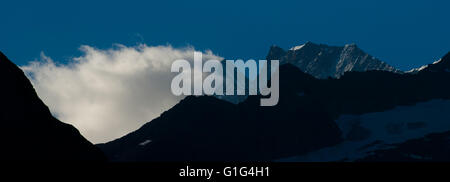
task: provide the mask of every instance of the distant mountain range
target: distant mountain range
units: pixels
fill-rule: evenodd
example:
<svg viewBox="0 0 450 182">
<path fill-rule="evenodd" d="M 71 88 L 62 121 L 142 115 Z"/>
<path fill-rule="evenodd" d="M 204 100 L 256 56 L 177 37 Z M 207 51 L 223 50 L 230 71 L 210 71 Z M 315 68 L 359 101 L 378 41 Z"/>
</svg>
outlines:
<svg viewBox="0 0 450 182">
<path fill-rule="evenodd" d="M 291 64 L 295 66 L 305 73 L 309 74 L 318 79 L 338 78 L 346 72 L 355 71 L 363 72 L 373 70 L 388 71 L 397 73 L 401 73 L 403 72 L 374 57 L 366 53 L 354 44 L 348 44 L 344 46 L 330 46 L 323 44 L 316 44 L 308 41 L 304 44 L 292 47 L 288 50 L 285 50 L 277 46 L 271 46 L 265 60 L 279 60 L 281 65 L 286 64 Z M 236 96 L 215 96 L 218 98 L 236 104 L 244 101 L 247 97 L 246 95 Z"/>
<path fill-rule="evenodd" d="M 317 78 L 339 77 L 346 72 L 353 71 L 358 71 L 379 70 L 395 72 L 400 72 L 400 71 L 389 65 L 366 53 L 354 44 L 348 44 L 342 47 L 336 46 L 330 46 L 322 44 L 317 44 L 310 42 L 305 42 L 307 43 L 292 48 L 288 50 L 284 50 L 281 48 L 276 46 L 272 46 L 266 58 L 268 60 L 280 60 L 281 65 L 289 63 L 296 66 L 302 71 L 311 75 Z"/>
</svg>

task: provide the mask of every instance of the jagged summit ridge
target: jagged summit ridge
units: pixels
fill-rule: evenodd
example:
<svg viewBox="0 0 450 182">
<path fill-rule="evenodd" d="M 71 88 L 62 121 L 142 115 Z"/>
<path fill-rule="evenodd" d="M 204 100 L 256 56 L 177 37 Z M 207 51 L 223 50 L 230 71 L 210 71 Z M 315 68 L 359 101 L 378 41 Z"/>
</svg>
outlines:
<svg viewBox="0 0 450 182">
<path fill-rule="evenodd" d="M 292 47 L 292 48 L 286 51 L 281 48 L 276 46 L 272 46 L 267 56 L 268 60 L 276 59 L 280 60 L 281 64 L 290 63 L 296 66 L 306 73 L 310 74 L 317 78 L 339 77 L 349 71 L 357 71 L 380 70 L 398 72 L 400 71 L 380 60 L 366 53 L 354 44 L 347 44 L 344 46 L 330 46 L 323 44 L 316 44 L 308 41 L 304 44 Z"/>
</svg>

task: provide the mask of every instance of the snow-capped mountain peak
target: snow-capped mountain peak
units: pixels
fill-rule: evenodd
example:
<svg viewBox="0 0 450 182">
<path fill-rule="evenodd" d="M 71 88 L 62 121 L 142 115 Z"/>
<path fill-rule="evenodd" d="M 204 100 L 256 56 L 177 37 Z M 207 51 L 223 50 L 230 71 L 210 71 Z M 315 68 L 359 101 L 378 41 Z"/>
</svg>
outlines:
<svg viewBox="0 0 450 182">
<path fill-rule="evenodd" d="M 420 68 L 415 68 L 406 72 L 407 73 L 415 74 L 421 71 L 434 72 L 448 72 L 450 69 L 450 52 L 447 53 L 447 54 L 440 59 L 430 64 L 421 66 Z"/>
<path fill-rule="evenodd" d="M 416 73 L 425 69 L 428 68 L 429 65 L 422 65 L 422 66 L 418 68 L 414 68 L 408 71 L 405 72 L 407 73 Z M 438 60 L 433 62 L 432 65 L 434 65 L 439 63 L 443 60 L 441 59 Z"/>
<path fill-rule="evenodd" d="M 285 51 L 281 48 L 274 46 L 272 46 L 266 59 L 271 60 L 280 60 L 281 64 L 291 63 L 301 69 L 302 71 L 312 75 L 317 78 L 339 77 L 348 71 L 386 70 L 387 71 L 400 72 L 400 71 L 389 65 L 364 52 L 353 43 L 342 46 L 330 46 L 322 44 L 316 44 L 311 42 L 307 42 L 304 44 L 292 47 L 289 51 Z"/>
<path fill-rule="evenodd" d="M 295 51 L 293 52 L 297 51 L 301 50 L 301 49 L 310 45 L 315 44 L 309 41 L 308 41 L 303 44 L 295 46 L 289 49 L 291 51 Z"/>
<path fill-rule="evenodd" d="M 416 73 L 423 70 L 428 67 L 428 65 L 424 65 L 418 68 L 414 68 L 408 71 L 405 72 L 407 73 Z"/>
<path fill-rule="evenodd" d="M 351 43 L 349 44 L 345 44 L 344 48 L 355 47 L 353 48 L 357 47 L 355 43 Z"/>
<path fill-rule="evenodd" d="M 432 63 L 433 64 L 437 64 L 441 62 L 442 60 L 442 58 Z"/>
<path fill-rule="evenodd" d="M 300 45 L 296 46 L 295 46 L 288 50 L 294 51 L 298 50 L 304 47 L 305 44 Z"/>
</svg>

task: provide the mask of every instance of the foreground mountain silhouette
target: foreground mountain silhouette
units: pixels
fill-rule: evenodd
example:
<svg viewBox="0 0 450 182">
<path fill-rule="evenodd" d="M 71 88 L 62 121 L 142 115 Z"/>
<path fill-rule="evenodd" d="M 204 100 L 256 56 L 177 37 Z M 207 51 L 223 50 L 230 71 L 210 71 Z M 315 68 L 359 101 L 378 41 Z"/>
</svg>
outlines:
<svg viewBox="0 0 450 182">
<path fill-rule="evenodd" d="M 68 124 L 63 123 L 52 116 L 47 106 L 40 100 L 31 84 L 22 71 L 0 52 L 0 83 L 1 87 L 0 92 L 0 141 L 1 145 L 0 156 L 0 160 L 79 160 L 102 161 L 106 159 L 102 152 L 95 146 L 80 135 L 79 131 L 72 126 Z"/>
<path fill-rule="evenodd" d="M 333 120 L 325 113 L 311 111 L 298 104 L 297 92 L 301 92 L 301 87 L 293 87 L 289 88 L 281 88 L 279 104 L 273 107 L 259 107 L 259 96 L 250 97 L 242 103 L 235 105 L 211 96 L 187 97 L 171 109 L 165 112 L 158 118 L 144 125 L 140 129 L 112 142 L 98 145 L 112 161 L 245 161 L 270 160 L 306 152 L 326 146 L 334 145 L 340 141 L 340 132 Z M 314 78 L 299 71 L 291 65 L 283 65 L 280 77 L 292 78 L 300 82 L 308 82 Z M 291 87 L 287 80 L 280 80 L 281 87 Z"/>
<path fill-rule="evenodd" d="M 297 66 L 287 63 L 280 67 L 280 101 L 278 105 L 273 107 L 259 107 L 259 96 L 250 96 L 243 102 L 236 105 L 208 96 L 195 97 L 191 96 L 186 98 L 156 119 L 146 124 L 139 129 L 123 137 L 105 144 L 98 145 L 106 154 L 110 160 L 118 161 L 234 161 L 275 160 L 289 156 L 306 154 L 321 148 L 333 146 L 347 140 L 356 140 L 362 138 L 367 134 L 364 128 L 355 127 L 351 135 L 343 136 L 341 130 L 334 121 L 342 115 L 347 114 L 360 114 L 390 110 L 398 106 L 414 105 L 418 103 L 438 99 L 450 100 L 450 74 L 447 70 L 450 57 L 448 53 L 440 62 L 439 69 L 425 69 L 415 74 L 406 74 L 387 71 L 346 72 L 339 79 L 317 79 L 301 71 Z M 443 146 L 442 142 L 436 145 L 434 149 L 420 148 L 416 150 L 437 150 Z"/>
</svg>

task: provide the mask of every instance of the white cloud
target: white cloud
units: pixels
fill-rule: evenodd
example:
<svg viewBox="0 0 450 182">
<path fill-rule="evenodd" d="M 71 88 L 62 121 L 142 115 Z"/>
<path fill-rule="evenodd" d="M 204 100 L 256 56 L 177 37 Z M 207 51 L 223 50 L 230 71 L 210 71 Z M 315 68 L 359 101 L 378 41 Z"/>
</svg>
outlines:
<svg viewBox="0 0 450 182">
<path fill-rule="evenodd" d="M 49 107 L 53 114 L 62 121 L 74 125 L 88 139 L 94 143 L 106 142 L 117 138 L 137 129 L 145 123 L 157 117 L 163 112 L 175 105 L 183 97 L 177 97 L 173 95 L 170 89 L 171 80 L 176 73 L 170 73 L 171 63 L 178 59 L 184 59 L 192 62 L 195 49 L 190 47 L 179 49 L 168 46 L 153 46 L 141 45 L 134 47 L 127 47 L 119 44 L 117 47 L 105 50 L 101 50 L 88 46 L 82 46 L 81 50 L 84 54 L 80 57 L 74 58 L 67 64 L 62 65 L 53 63 L 52 59 L 42 54 L 41 60 L 32 62 L 22 67 L 32 82 L 39 96 Z M 210 51 L 205 51 L 203 55 L 203 60 L 215 59 L 220 60 L 223 58 L 216 56 Z"/>
</svg>

